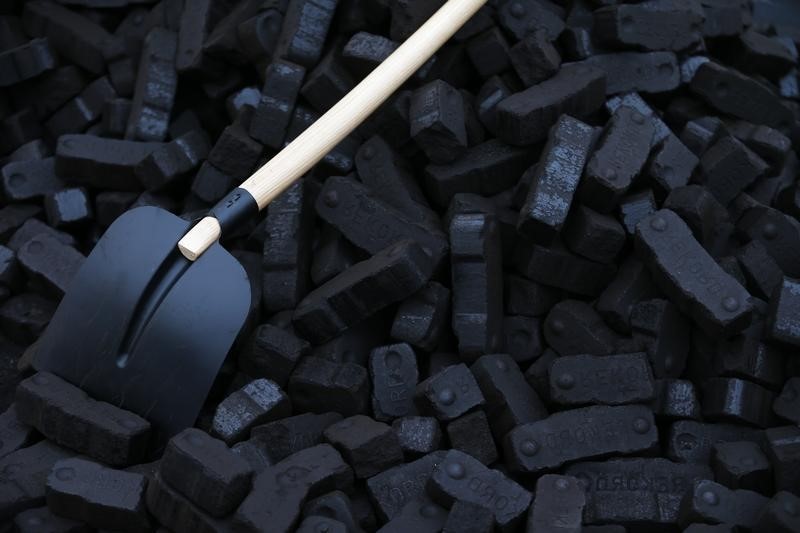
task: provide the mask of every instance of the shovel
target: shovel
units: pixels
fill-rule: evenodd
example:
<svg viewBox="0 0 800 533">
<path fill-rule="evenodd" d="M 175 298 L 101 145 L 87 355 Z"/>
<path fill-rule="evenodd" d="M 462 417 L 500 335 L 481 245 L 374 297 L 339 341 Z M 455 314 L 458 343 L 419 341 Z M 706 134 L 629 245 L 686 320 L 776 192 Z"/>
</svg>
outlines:
<svg viewBox="0 0 800 533">
<path fill-rule="evenodd" d="M 121 215 L 107 230 L 76 275 L 36 348 L 36 369 L 52 372 L 85 390 L 92 397 L 130 410 L 148 419 L 161 434 L 169 437 L 193 425 L 219 370 L 246 319 L 251 300 L 250 285 L 242 265 L 219 244 L 220 237 L 255 214 L 310 169 L 372 113 L 436 52 L 487 0 L 450 0 L 399 48 L 338 103 L 258 171 L 216 205 L 196 226 L 162 209 L 144 206 Z"/>
</svg>

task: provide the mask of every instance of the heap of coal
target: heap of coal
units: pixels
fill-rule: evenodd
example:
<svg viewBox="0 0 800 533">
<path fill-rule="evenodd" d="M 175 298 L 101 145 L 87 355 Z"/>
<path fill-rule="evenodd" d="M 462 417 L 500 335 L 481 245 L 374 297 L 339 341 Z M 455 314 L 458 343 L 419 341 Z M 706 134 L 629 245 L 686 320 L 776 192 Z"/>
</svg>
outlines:
<svg viewBox="0 0 800 533">
<path fill-rule="evenodd" d="M 253 293 L 249 318 L 194 426 L 159 447 L 147 419 L 93 399 L 55 375 L 35 371 L 35 343 L 92 246 L 118 215 L 139 206 L 158 206 L 193 221 L 323 114 L 442 5 L 444 0 L 5 0 L 0 7 L 0 400 L 0 531 L 60 533 L 92 531 L 418 533 L 708 531 L 800 532 L 800 185 L 798 181 L 800 6 L 793 0 L 492 0 L 381 109 L 250 223 L 223 241 L 248 271 Z"/>
</svg>

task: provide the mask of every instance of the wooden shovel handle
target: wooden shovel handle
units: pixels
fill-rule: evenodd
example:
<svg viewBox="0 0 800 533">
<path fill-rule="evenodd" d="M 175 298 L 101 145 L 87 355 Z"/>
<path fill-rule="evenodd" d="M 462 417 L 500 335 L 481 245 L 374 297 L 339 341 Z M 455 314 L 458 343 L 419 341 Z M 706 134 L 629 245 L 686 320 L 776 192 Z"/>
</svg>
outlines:
<svg viewBox="0 0 800 533">
<path fill-rule="evenodd" d="M 309 170 L 365 120 L 404 83 L 485 4 L 487 0 L 450 0 L 439 10 L 368 76 L 333 107 L 240 186 L 252 195 L 260 210 Z M 221 232 L 220 224 L 213 216 L 207 216 L 191 229 L 178 244 L 180 252 L 193 262 L 210 246 L 219 239 Z"/>
</svg>

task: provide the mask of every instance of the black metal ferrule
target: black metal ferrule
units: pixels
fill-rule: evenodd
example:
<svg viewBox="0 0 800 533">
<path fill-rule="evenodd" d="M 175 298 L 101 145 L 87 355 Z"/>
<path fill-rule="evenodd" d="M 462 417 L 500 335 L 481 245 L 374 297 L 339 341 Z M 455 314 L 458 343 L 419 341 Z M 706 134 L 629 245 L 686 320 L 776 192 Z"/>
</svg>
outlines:
<svg viewBox="0 0 800 533">
<path fill-rule="evenodd" d="M 210 210 L 209 215 L 217 219 L 220 225 L 223 237 L 230 230 L 244 223 L 250 218 L 255 216 L 259 211 L 257 202 L 247 190 L 240 188 L 236 188 L 223 198 Z"/>
</svg>

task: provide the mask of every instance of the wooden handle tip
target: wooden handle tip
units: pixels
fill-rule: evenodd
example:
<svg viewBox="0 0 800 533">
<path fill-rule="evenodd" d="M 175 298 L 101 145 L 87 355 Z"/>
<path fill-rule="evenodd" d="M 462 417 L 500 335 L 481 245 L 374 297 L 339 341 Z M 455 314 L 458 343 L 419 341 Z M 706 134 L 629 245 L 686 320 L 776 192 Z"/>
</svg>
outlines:
<svg viewBox="0 0 800 533">
<path fill-rule="evenodd" d="M 183 256 L 194 263 L 204 252 L 220 238 L 221 232 L 221 228 L 219 222 L 213 217 L 208 216 L 204 218 L 189 231 L 178 243 L 178 247 Z"/>
</svg>

